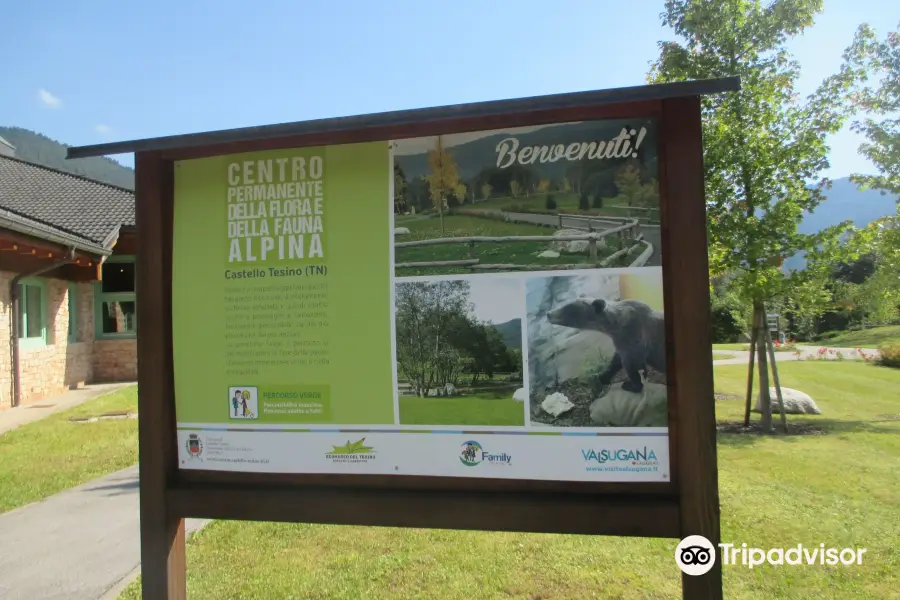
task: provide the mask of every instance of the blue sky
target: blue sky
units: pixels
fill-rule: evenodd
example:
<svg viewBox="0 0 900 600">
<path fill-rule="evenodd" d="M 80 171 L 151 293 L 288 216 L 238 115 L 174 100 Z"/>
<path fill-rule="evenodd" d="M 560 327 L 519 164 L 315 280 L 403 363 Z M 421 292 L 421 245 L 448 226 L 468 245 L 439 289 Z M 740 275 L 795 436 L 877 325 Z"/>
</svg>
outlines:
<svg viewBox="0 0 900 600">
<path fill-rule="evenodd" d="M 482 2 L 363 1 L 196 1 L 155 0 L 151 2 L 32 0 L 0 0 L 6 56 L 0 100 L 0 124 L 29 128 L 66 143 L 76 145 L 402 109 L 643 84 L 649 63 L 657 56 L 657 42 L 673 36 L 660 25 L 661 0 L 614 2 L 607 0 L 530 0 Z M 799 92 L 808 93 L 838 65 L 858 23 L 869 22 L 881 36 L 900 21 L 900 4 L 894 0 L 827 0 L 815 26 L 790 46 L 805 69 Z M 857 152 L 860 139 L 848 130 L 833 137 L 829 176 L 838 177 L 872 168 Z M 132 155 L 114 157 L 125 164 L 133 165 Z"/>
</svg>

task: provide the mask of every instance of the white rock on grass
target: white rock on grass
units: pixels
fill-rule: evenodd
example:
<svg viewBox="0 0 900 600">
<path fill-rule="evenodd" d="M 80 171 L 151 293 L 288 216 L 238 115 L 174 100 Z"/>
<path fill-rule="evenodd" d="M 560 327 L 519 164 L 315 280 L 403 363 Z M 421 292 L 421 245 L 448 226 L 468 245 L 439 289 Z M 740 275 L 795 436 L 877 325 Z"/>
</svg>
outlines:
<svg viewBox="0 0 900 600">
<path fill-rule="evenodd" d="M 590 407 L 591 420 L 598 426 L 623 427 L 665 427 L 668 423 L 667 389 L 665 385 L 645 382 L 642 393 L 637 393 L 624 390 L 621 383 L 613 384 L 604 395 L 594 400 Z"/>
<path fill-rule="evenodd" d="M 583 254 L 589 251 L 590 242 L 587 240 L 577 240 L 575 241 L 564 241 L 552 242 L 550 245 L 550 250 L 558 252 L 573 254 Z M 584 235 L 588 233 L 587 231 L 575 229 L 561 229 L 556 231 L 553 235 L 555 237 L 563 236 L 563 237 Z M 600 248 L 604 247 L 605 243 L 602 237 L 597 242 L 597 247 Z"/>
<path fill-rule="evenodd" d="M 411 231 L 407 228 L 403 227 L 396 227 L 394 231 L 394 235 L 409 235 Z"/>
<path fill-rule="evenodd" d="M 444 387 L 444 395 L 449 397 L 458 395 L 458 390 L 453 384 L 448 382 Z"/>
<path fill-rule="evenodd" d="M 541 408 L 546 412 L 556 417 L 574 408 L 574 404 L 570 402 L 564 394 L 557 392 L 549 395 L 541 402 Z"/>
<path fill-rule="evenodd" d="M 795 389 L 781 387 L 781 391 L 784 402 L 786 414 L 797 414 L 820 415 L 821 412 L 814 400 L 807 394 Z M 771 408 L 773 414 L 780 414 L 781 410 L 779 404 L 775 388 L 771 386 L 770 391 Z M 762 395 L 758 394 L 754 412 L 758 413 L 762 412 L 761 400 Z"/>
<path fill-rule="evenodd" d="M 540 258 L 558 258 L 560 255 L 560 253 L 552 250 L 546 250 L 536 255 Z"/>
<path fill-rule="evenodd" d="M 527 392 L 524 387 L 516 389 L 513 395 L 513 400 L 520 402 L 524 402 L 527 400 L 528 396 Z"/>
</svg>

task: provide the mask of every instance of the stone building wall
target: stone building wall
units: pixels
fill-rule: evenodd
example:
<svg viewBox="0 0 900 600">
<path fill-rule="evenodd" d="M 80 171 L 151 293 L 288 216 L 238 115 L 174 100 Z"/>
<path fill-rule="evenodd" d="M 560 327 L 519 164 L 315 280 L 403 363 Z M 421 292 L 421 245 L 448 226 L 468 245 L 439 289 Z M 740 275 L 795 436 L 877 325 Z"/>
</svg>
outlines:
<svg viewBox="0 0 900 600">
<path fill-rule="evenodd" d="M 34 403 L 88 383 L 107 381 L 134 381 L 137 377 L 136 340 L 94 340 L 94 325 L 93 285 L 89 283 L 76 284 L 78 320 L 76 340 L 70 343 L 68 339 L 69 306 L 68 299 L 69 282 L 55 279 L 43 279 L 46 285 L 47 344 L 40 347 L 19 346 L 20 378 L 20 401 L 22 405 Z M 0 410 L 11 406 L 12 391 L 11 346 L 11 315 L 10 284 L 16 273 L 0 272 L 0 363 Z"/>
</svg>

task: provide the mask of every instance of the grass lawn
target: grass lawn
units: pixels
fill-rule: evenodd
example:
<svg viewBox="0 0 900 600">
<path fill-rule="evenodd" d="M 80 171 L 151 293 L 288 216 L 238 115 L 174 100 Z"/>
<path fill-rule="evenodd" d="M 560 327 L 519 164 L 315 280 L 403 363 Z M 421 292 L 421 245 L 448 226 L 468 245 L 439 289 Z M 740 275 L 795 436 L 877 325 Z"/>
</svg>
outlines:
<svg viewBox="0 0 900 600">
<path fill-rule="evenodd" d="M 735 358 L 736 354 L 724 352 L 715 352 L 713 355 L 713 360 L 725 360 Z"/>
<path fill-rule="evenodd" d="M 747 351 L 749 348 L 749 343 L 724 343 L 720 344 L 714 344 L 712 349 L 719 350 L 726 350 Z"/>
<path fill-rule="evenodd" d="M 414 241 L 444 237 L 488 236 L 546 236 L 549 240 L 555 230 L 529 224 L 503 222 L 499 220 L 459 215 L 444 215 L 444 235 L 442 235 L 439 217 L 408 221 L 402 224 L 410 230 L 410 235 L 396 237 L 397 242 Z M 476 256 L 482 264 L 535 264 L 548 265 L 586 263 L 591 259 L 588 254 L 567 254 L 554 258 L 537 258 L 537 254 L 549 249 L 549 243 L 537 242 L 511 242 L 475 244 Z M 470 259 L 468 244 L 443 244 L 445 245 L 405 248 L 396 248 L 395 253 L 395 262 L 426 262 Z M 407 268 L 397 269 L 397 276 L 438 275 L 472 273 L 470 269 L 463 267 L 443 267 L 439 268 Z M 615 249 L 599 248 L 598 254 L 601 258 L 613 253 Z"/>
<path fill-rule="evenodd" d="M 900 325 L 893 325 L 853 331 L 834 332 L 823 336 L 819 342 L 813 342 L 820 345 L 855 348 L 860 347 L 873 349 L 882 344 L 895 344 L 900 345 Z"/>
<path fill-rule="evenodd" d="M 0 513 L 22 506 L 134 464 L 138 461 L 138 431 L 136 419 L 103 419 L 90 423 L 69 422 L 70 417 L 97 416 L 106 412 L 119 411 L 137 412 L 137 386 L 131 386 L 100 397 L 73 408 L 53 414 L 0 435 Z"/>
<path fill-rule="evenodd" d="M 524 426 L 524 410 L 523 403 L 513 400 L 512 395 L 521 384 L 510 386 L 500 385 L 489 388 L 479 388 L 463 391 L 473 395 L 451 398 L 423 398 L 404 396 L 400 397 L 400 420 L 401 424 L 428 425 L 479 425 Z"/>
<path fill-rule="evenodd" d="M 627 208 L 620 208 L 612 205 L 616 202 L 610 198 L 605 199 L 606 206 L 599 208 L 590 207 L 586 210 L 580 209 L 579 195 L 571 192 L 567 193 L 554 192 L 553 196 L 557 206 L 553 209 L 546 208 L 546 194 L 534 194 L 528 197 L 507 197 L 493 198 L 485 202 L 478 202 L 467 206 L 465 208 L 499 210 L 506 212 L 521 212 L 555 214 L 561 212 L 622 217 L 629 216 Z M 632 216 L 651 216 L 656 219 L 660 218 L 657 211 L 633 211 Z"/>
<path fill-rule="evenodd" d="M 900 414 L 900 371 L 854 362 L 789 362 L 779 366 L 783 384 L 810 393 L 822 409 L 823 416 L 791 419 L 795 423 L 810 421 L 828 429 L 825 435 L 762 437 L 721 434 L 718 446 L 723 541 L 763 548 L 796 546 L 867 547 L 862 566 L 768 566 L 751 570 L 744 566 L 724 566 L 725 598 L 744 600 L 808 600 L 822 598 L 877 600 L 896 597 L 900 582 L 900 422 L 887 417 Z M 435 531 L 259 523 L 215 522 L 188 542 L 188 597 L 225 599 L 314 598 L 356 599 L 431 598 L 585 599 L 592 598 L 659 600 L 680 597 L 680 574 L 672 557 L 677 540 Z M 739 396 L 744 392 L 745 366 L 716 366 L 716 391 Z M 717 403 L 719 419 L 741 419 L 742 400 L 725 400 Z M 139 599 L 138 581 L 124 592 L 125 599 Z"/>
</svg>

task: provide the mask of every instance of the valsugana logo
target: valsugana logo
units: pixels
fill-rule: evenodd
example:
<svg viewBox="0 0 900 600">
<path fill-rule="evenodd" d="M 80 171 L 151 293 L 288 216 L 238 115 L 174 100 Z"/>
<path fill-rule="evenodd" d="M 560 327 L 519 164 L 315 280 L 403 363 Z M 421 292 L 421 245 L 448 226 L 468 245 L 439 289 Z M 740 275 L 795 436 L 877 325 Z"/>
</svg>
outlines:
<svg viewBox="0 0 900 600">
<path fill-rule="evenodd" d="M 683 573 L 692 576 L 700 576 L 710 571 L 716 563 L 716 550 L 712 543 L 704 537 L 699 535 L 692 535 L 682 539 L 675 549 L 675 559 L 678 566 Z"/>
<path fill-rule="evenodd" d="M 659 468 L 659 462 L 653 449 L 645 446 L 641 448 L 631 449 L 618 448 L 604 449 L 592 449 L 582 450 L 583 459 L 590 463 L 598 463 L 604 467 L 589 466 L 587 470 L 629 470 L 654 471 Z"/>
<path fill-rule="evenodd" d="M 485 462 L 490 464 L 511 465 L 511 455 L 505 452 L 498 454 L 494 454 L 484 451 L 483 447 L 477 441 L 471 440 L 462 444 L 462 449 L 459 456 L 459 460 L 466 466 L 473 467 Z"/>
<path fill-rule="evenodd" d="M 332 462 L 351 463 L 360 463 L 367 462 L 375 458 L 375 451 L 372 447 L 365 445 L 365 438 L 353 442 L 348 440 L 347 443 L 341 446 L 332 446 L 332 450 L 326 453 L 326 457 L 330 458 Z"/>
</svg>

